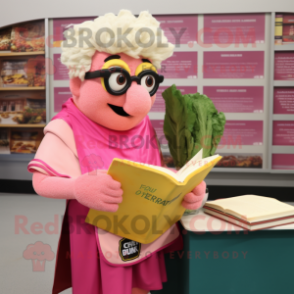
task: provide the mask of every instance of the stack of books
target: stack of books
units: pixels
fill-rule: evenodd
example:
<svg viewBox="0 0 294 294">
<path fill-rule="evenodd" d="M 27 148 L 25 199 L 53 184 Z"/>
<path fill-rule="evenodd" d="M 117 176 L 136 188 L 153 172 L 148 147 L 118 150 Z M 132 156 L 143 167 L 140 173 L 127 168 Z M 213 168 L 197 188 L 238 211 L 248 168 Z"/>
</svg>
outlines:
<svg viewBox="0 0 294 294">
<path fill-rule="evenodd" d="M 253 231 L 277 226 L 294 223 L 294 206 L 284 203 L 272 198 L 253 195 L 245 195 L 243 196 L 239 196 L 207 202 L 204 207 L 204 212 L 208 214 L 234 224 L 248 230 Z"/>
</svg>

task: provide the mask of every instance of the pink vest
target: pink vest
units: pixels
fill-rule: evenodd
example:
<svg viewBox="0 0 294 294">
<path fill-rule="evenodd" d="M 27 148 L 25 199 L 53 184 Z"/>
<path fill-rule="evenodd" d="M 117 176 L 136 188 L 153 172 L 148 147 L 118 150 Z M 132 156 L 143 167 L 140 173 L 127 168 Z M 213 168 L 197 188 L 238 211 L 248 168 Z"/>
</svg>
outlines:
<svg viewBox="0 0 294 294">
<path fill-rule="evenodd" d="M 73 177 L 98 169 L 108 169 L 114 157 L 161 166 L 161 158 L 156 136 L 148 116 L 134 128 L 127 131 L 116 131 L 108 129 L 94 122 L 84 115 L 74 104 L 72 98 L 64 104 L 61 112 L 55 116 L 45 129 L 45 134 L 51 135 L 50 141 L 58 150 L 58 158 L 50 158 L 50 152 L 46 143 L 46 135 L 40 146 L 36 155 L 35 159 L 30 162 L 28 167 L 29 171 L 37 170 L 52 176 Z M 178 228 L 174 225 L 169 229 L 163 235 L 153 242 L 149 244 L 136 244 L 128 243 L 127 246 L 132 246 L 133 250 L 141 249 L 138 256 L 130 261 L 123 260 L 118 248 L 122 241 L 122 237 L 106 232 L 100 228 L 96 228 L 97 245 L 102 256 L 111 264 L 119 265 L 123 266 L 138 263 L 149 257 L 150 253 L 158 251 L 170 245 L 176 240 L 179 235 Z M 68 136 L 68 125 L 72 131 L 74 139 Z M 60 138 L 57 139 L 51 134 L 56 134 Z M 66 122 L 66 124 L 60 123 L 60 119 Z"/>
</svg>

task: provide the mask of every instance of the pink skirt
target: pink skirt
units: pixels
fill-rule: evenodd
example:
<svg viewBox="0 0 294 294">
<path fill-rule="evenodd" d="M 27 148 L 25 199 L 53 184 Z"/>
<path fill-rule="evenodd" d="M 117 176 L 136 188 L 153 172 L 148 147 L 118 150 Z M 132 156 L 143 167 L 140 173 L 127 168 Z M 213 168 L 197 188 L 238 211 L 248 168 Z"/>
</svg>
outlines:
<svg viewBox="0 0 294 294">
<path fill-rule="evenodd" d="M 75 200 L 70 200 L 68 206 L 68 212 L 70 239 L 71 274 L 72 282 L 73 294 L 131 294 L 132 288 L 140 288 L 146 290 L 158 290 L 162 289 L 162 283 L 167 281 L 164 257 L 164 252 L 175 251 L 172 249 L 181 247 L 181 238 L 178 238 L 175 244 L 162 250 L 152 254 L 153 255 L 138 264 L 127 266 L 113 266 L 106 262 L 103 258 L 99 258 L 99 254 L 97 246 L 94 226 L 88 224 L 84 222 L 89 209 L 79 203 Z"/>
</svg>

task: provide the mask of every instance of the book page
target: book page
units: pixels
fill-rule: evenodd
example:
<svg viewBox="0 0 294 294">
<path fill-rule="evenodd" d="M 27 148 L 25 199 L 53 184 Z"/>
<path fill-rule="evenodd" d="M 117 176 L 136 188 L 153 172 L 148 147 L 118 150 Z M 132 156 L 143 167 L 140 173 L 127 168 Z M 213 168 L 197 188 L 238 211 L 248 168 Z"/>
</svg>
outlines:
<svg viewBox="0 0 294 294">
<path fill-rule="evenodd" d="M 203 149 L 201 149 L 193 158 L 188 161 L 189 162 L 185 164 L 177 173 L 178 177 L 179 176 L 193 164 L 191 163 L 196 163 L 200 161 L 203 157 Z"/>
<path fill-rule="evenodd" d="M 198 160 L 193 161 L 194 157 L 186 164 L 188 166 L 180 172 L 182 173 L 177 173 L 177 178 L 179 182 L 184 182 L 187 176 L 191 174 L 191 173 L 207 164 L 212 161 L 219 157 L 219 155 L 215 155 L 199 160 Z"/>
<path fill-rule="evenodd" d="M 245 196 L 240 196 L 217 200 L 206 203 L 206 206 L 217 209 L 226 213 L 229 213 L 238 217 L 240 217 L 249 221 L 253 221 L 275 217 L 280 217 L 288 215 L 294 214 L 294 207 L 290 205 L 286 204 L 275 199 L 261 196 L 251 195 L 243 195 Z"/>
<path fill-rule="evenodd" d="M 194 169 L 193 166 L 202 159 L 203 155 L 203 149 L 201 149 L 194 157 L 179 170 L 177 172 L 173 172 L 173 171 L 167 168 L 163 167 L 145 164 L 144 165 L 148 166 L 161 171 L 172 176 L 174 178 L 180 182 L 182 182 L 185 180 L 182 180 L 183 174 L 187 172 L 187 170 L 189 175 Z M 184 179 L 186 177 L 185 175 Z"/>
<path fill-rule="evenodd" d="M 173 177 L 174 179 L 178 180 L 177 175 L 177 174 L 178 173 L 174 172 L 168 168 L 160 166 L 156 166 L 147 164 L 142 164 L 144 165 L 152 168 L 156 170 L 158 170 Z"/>
<path fill-rule="evenodd" d="M 216 155 L 212 156 L 202 159 L 203 151 L 203 149 L 202 149 L 188 162 L 177 172 L 175 172 L 170 169 L 165 167 L 152 165 L 143 163 L 140 163 L 128 160 L 128 161 L 134 163 L 135 166 L 135 164 L 147 166 L 152 168 L 153 169 L 157 170 L 169 175 L 181 183 L 185 181 L 186 177 L 196 170 L 203 166 L 203 165 L 207 164 L 212 161 L 220 155 Z"/>
</svg>

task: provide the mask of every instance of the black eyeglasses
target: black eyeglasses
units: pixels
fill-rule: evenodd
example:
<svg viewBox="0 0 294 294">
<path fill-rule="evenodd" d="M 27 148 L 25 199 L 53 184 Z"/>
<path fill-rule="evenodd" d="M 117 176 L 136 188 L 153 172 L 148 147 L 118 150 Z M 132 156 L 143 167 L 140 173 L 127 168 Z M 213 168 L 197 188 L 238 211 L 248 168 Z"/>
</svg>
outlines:
<svg viewBox="0 0 294 294">
<path fill-rule="evenodd" d="M 133 81 L 134 81 L 143 86 L 149 93 L 152 97 L 157 91 L 160 83 L 163 83 L 164 77 L 151 70 L 145 70 L 141 72 L 138 76 L 130 76 L 129 72 L 119 67 L 111 67 L 113 68 L 99 70 L 91 72 L 87 72 L 85 75 L 85 79 L 104 78 L 104 85 L 107 92 L 113 95 L 118 96 L 124 94 L 128 89 Z"/>
</svg>

